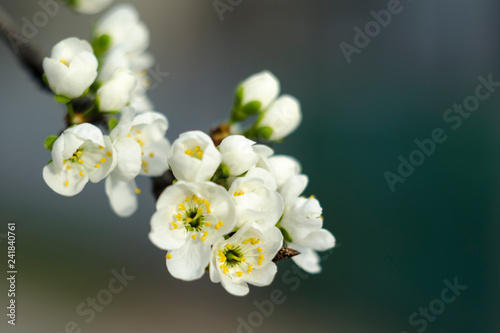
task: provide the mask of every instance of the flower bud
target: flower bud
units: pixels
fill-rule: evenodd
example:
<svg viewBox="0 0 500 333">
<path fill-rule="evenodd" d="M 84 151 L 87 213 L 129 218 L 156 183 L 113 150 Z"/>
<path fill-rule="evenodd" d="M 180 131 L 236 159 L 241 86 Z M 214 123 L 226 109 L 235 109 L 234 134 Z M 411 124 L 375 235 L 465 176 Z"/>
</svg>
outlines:
<svg viewBox="0 0 500 333">
<path fill-rule="evenodd" d="M 97 96 L 99 103 L 99 110 L 103 112 L 115 111 L 119 111 L 126 106 L 130 99 L 131 93 L 136 83 L 136 78 L 130 70 L 122 69 L 118 69 L 112 77 L 110 81 L 106 82 L 97 92 Z"/>
<path fill-rule="evenodd" d="M 88 42 L 75 37 L 71 37 L 61 41 L 54 46 L 50 57 L 43 58 L 43 67 L 47 83 L 55 94 L 61 96 L 71 99 L 79 97 L 87 90 L 97 77 L 97 73 L 98 61 L 93 53 L 92 48 Z"/>
<path fill-rule="evenodd" d="M 271 105 L 265 112 L 259 124 L 259 133 L 267 133 L 265 138 L 274 141 L 281 140 L 295 130 L 301 122 L 302 118 L 301 109 L 298 100 L 291 96 L 287 95 L 283 95 L 271 104 Z"/>
</svg>

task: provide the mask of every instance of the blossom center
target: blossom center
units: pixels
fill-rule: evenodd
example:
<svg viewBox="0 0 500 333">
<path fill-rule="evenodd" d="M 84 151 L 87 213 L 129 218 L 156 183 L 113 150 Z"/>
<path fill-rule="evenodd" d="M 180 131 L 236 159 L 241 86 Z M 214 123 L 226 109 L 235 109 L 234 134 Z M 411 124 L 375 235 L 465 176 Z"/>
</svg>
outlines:
<svg viewBox="0 0 500 333">
<path fill-rule="evenodd" d="M 193 150 L 189 149 L 186 149 L 185 154 L 196 158 L 200 160 L 202 159 L 204 153 L 200 146 L 196 146 Z"/>
<path fill-rule="evenodd" d="M 208 200 L 199 198 L 195 195 L 190 197 L 186 197 L 184 201 L 179 204 L 176 209 L 175 219 L 171 223 L 172 229 L 178 229 L 180 224 L 191 234 L 191 237 L 194 241 L 199 236 L 202 241 L 206 241 L 206 238 L 209 232 L 213 231 L 213 229 L 217 230 L 223 226 L 223 222 L 219 221 L 216 223 L 211 223 L 216 220 L 211 214 L 211 204 Z"/>
<path fill-rule="evenodd" d="M 221 263 L 220 268 L 225 274 L 230 275 L 234 274 L 238 277 L 241 277 L 244 273 L 249 274 L 253 271 L 254 265 L 262 265 L 264 259 L 263 250 L 260 246 L 256 246 L 260 243 L 260 239 L 252 237 L 244 240 L 239 245 L 225 244 L 223 249 L 217 249 L 219 261 Z"/>
</svg>

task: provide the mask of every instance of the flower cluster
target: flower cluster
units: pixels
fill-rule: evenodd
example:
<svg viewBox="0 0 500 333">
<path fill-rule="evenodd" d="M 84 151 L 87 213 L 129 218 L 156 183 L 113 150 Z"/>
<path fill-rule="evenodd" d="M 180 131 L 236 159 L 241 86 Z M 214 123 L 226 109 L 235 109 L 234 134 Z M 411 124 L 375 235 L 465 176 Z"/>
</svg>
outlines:
<svg viewBox="0 0 500 333">
<path fill-rule="evenodd" d="M 127 105 L 133 106 L 138 112 L 152 110 L 153 106 L 146 94 L 149 81 L 147 72 L 153 64 L 153 57 L 146 50 L 149 45 L 149 31 L 145 24 L 140 20 L 137 12 L 131 5 L 123 4 L 113 8 L 99 19 L 94 27 L 92 43 L 73 37 L 67 38 L 56 44 L 52 50 L 51 56 L 44 59 L 43 64 L 45 75 L 45 81 L 55 94 L 56 101 L 70 105 L 71 100 L 85 96 L 93 98 L 96 102 L 89 111 L 95 111 L 107 113 L 118 113 Z"/>
<path fill-rule="evenodd" d="M 146 50 L 149 44 L 149 32 L 144 23 L 139 20 L 137 11 L 129 5 L 119 5 L 112 9 L 99 20 L 94 28 L 94 39 L 92 43 L 73 37 L 65 39 L 54 46 L 51 56 L 43 61 L 46 82 L 55 94 L 56 100 L 67 105 L 69 127 L 58 137 L 49 137 L 46 141 L 46 147 L 52 151 L 52 159 L 43 171 L 44 181 L 56 192 L 65 196 L 73 196 L 81 192 L 89 180 L 95 183 L 105 179 L 105 189 L 112 208 L 119 216 L 126 217 L 131 215 L 137 210 L 137 196 L 140 192 L 134 180 L 137 175 L 152 176 L 160 176 L 168 169 L 167 156 L 170 145 L 165 135 L 168 125 L 167 119 L 163 114 L 152 111 L 152 105 L 146 95 L 147 83 L 147 70 L 152 64 L 152 58 Z M 93 102 L 85 112 L 76 114 L 73 109 L 73 100 L 85 96 Z M 99 127 L 87 122 L 93 116 L 101 116 L 108 120 L 109 135 L 105 135 Z M 112 115 L 121 114 L 119 123 Z M 82 5 L 91 2 L 78 2 Z"/>
<path fill-rule="evenodd" d="M 150 111 L 137 114 L 132 107 L 125 107 L 121 114 L 121 119 L 109 135 L 104 135 L 98 127 L 89 123 L 85 123 L 73 126 L 64 131 L 53 143 L 51 148 L 52 160 L 43 168 L 43 177 L 48 186 L 57 193 L 66 196 L 73 196 L 81 192 L 88 181 L 96 183 L 106 178 L 105 187 L 111 206 L 117 215 L 124 217 L 132 215 L 137 210 L 137 195 L 141 192 L 136 186 L 134 179 L 137 175 L 152 176 L 161 176 L 168 168 L 166 156 L 170 146 L 168 140 L 164 137 L 168 126 L 167 118 L 161 113 Z"/>
<path fill-rule="evenodd" d="M 293 258 L 300 267 L 311 273 L 317 273 L 321 270 L 316 252 L 333 248 L 335 241 L 333 235 L 322 227 L 322 209 L 317 199 L 300 197 L 307 184 L 307 176 L 300 174 L 301 167 L 298 161 L 289 156 L 275 155 L 270 147 L 255 142 L 242 135 L 229 135 L 216 147 L 211 137 L 199 131 L 191 131 L 182 134 L 173 143 L 167 158 L 176 181 L 159 196 L 151 223 L 150 240 L 159 248 L 167 251 L 166 264 L 169 271 L 176 278 L 189 281 L 201 278 L 208 268 L 211 281 L 222 285 L 231 294 L 242 296 L 249 292 L 248 284 L 259 286 L 269 285 L 278 271 L 273 259 L 284 245 L 302 252 Z M 286 96 L 276 99 L 278 82 L 270 73 L 264 72 L 248 79 L 237 89 L 243 92 L 241 106 L 258 101 L 260 110 L 253 113 L 263 115 L 254 128 L 259 129 L 266 117 L 272 119 L 274 111 L 297 114 L 298 103 L 293 107 L 283 106 Z M 285 126 L 268 122 L 271 133 L 278 133 L 281 139 L 298 125 L 297 119 Z M 264 82 L 252 83 L 256 79 Z"/>
<path fill-rule="evenodd" d="M 272 282 L 278 270 L 274 259 L 286 253 L 301 253 L 292 257 L 301 268 L 310 273 L 318 273 L 321 269 L 317 252 L 335 247 L 335 237 L 323 227 L 322 207 L 316 198 L 301 196 L 308 183 L 308 176 L 301 174 L 301 164 L 291 156 L 275 155 L 273 149 L 259 142 L 279 142 L 295 130 L 302 120 L 301 106 L 295 97 L 280 94 L 280 83 L 272 73 L 265 71 L 251 76 L 238 85 L 230 118 L 209 136 L 201 131 L 184 132 L 171 146 L 165 136 L 168 126 L 167 117 L 155 111 L 146 94 L 149 80 L 146 73 L 153 63 L 152 56 L 148 53 L 149 31 L 131 5 L 118 5 L 102 16 L 94 26 L 92 43 L 72 36 L 54 45 L 51 56 L 43 60 L 44 80 L 53 92 L 57 101 L 66 105 L 68 113 L 66 120 L 68 127 L 58 136 L 48 137 L 44 145 L 51 151 L 52 159 L 43 169 L 43 178 L 50 188 L 63 196 L 73 196 L 81 192 L 89 181 L 95 183 L 105 180 L 105 190 L 112 208 L 117 215 L 128 218 L 138 207 L 137 196 L 140 192 L 134 180 L 138 175 L 159 177 L 163 180 L 174 178 L 159 196 L 151 221 L 150 242 L 166 252 L 166 267 L 175 278 L 189 281 L 199 279 L 208 271 L 212 282 L 221 284 L 229 293 L 242 296 L 249 292 L 249 285 L 266 286 Z M 71 2 L 83 12 L 96 12 L 111 1 L 80 1 Z M 107 130 L 100 125 L 107 122 Z"/>
</svg>

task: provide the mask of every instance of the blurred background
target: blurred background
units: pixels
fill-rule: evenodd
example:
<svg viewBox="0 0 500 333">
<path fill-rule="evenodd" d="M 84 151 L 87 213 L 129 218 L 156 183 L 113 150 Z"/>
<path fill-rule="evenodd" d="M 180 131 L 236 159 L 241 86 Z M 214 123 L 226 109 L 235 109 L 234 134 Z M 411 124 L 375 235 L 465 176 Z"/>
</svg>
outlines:
<svg viewBox="0 0 500 333">
<path fill-rule="evenodd" d="M 276 153 L 296 156 L 311 180 L 305 194 L 315 194 L 324 207 L 325 226 L 337 237 L 338 247 L 323 260 L 323 273 L 311 277 L 294 268 L 292 261 L 280 262 L 275 282 L 267 288 L 253 288 L 246 298 L 231 297 L 219 284 L 212 284 L 208 277 L 190 283 L 172 279 L 165 266 L 164 253 L 148 242 L 149 220 L 154 210 L 154 196 L 144 189 L 139 210 L 132 218 L 120 219 L 111 212 L 102 184 L 88 184 L 80 195 L 67 199 L 51 191 L 41 177 L 42 168 L 51 158 L 42 141 L 63 129 L 63 108 L 48 94 L 38 88 L 4 43 L 0 44 L 0 149 L 5 155 L 0 161 L 0 233 L 6 233 L 8 221 L 17 221 L 17 326 L 8 325 L 4 313 L 0 325 L 0 332 L 76 332 L 72 320 L 82 332 L 374 332 L 498 332 L 500 328 L 500 242 L 500 91 L 494 93 L 454 131 L 442 118 L 446 110 L 475 92 L 479 75 L 500 81 L 499 2 L 491 0 L 401 1 L 401 12 L 347 62 L 339 44 L 344 42 L 354 46 L 355 28 L 374 20 L 370 12 L 387 9 L 389 1 L 369 0 L 306 1 L 292 0 L 243 1 L 219 17 L 212 0 L 132 1 L 151 30 L 151 48 L 160 71 L 170 73 L 149 95 L 171 123 L 166 136 L 172 141 L 182 132 L 195 129 L 206 130 L 229 115 L 235 86 L 249 75 L 268 68 L 281 80 L 282 92 L 298 97 L 305 117 L 302 126 L 282 144 L 275 146 Z M 90 25 L 98 16 L 79 16 L 63 6 L 31 39 L 47 56 L 54 44 L 70 35 L 89 39 Z M 433 129 L 442 127 L 449 138 L 403 183 L 396 184 L 392 193 L 383 174 L 387 171 L 397 173 L 399 155 L 406 158 L 417 148 L 413 140 L 429 138 Z M 76 311 L 80 303 L 106 289 L 115 269 L 136 277 L 87 323 Z M 0 2 L 20 25 L 43 9 L 39 2 L 26 0 Z M 469 287 L 443 310 L 438 307 L 445 280 L 453 281 Z M 283 295 L 270 316 L 258 314 L 255 302 L 267 301 L 275 288 Z M 429 325 L 410 323 L 409 317 L 432 304 L 441 313 L 426 320 Z M 6 238 L 0 238 L 2 268 L 6 272 Z M 7 282 L 0 280 L 3 312 L 7 304 Z M 140 188 L 149 188 L 149 179 L 139 179 Z"/>
</svg>

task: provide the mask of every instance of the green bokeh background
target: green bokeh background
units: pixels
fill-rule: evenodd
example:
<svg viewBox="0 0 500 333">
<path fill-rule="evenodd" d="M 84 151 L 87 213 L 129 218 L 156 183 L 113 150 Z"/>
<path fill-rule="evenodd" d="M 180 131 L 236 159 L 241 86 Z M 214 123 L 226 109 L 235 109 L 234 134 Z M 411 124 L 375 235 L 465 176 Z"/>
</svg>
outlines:
<svg viewBox="0 0 500 333">
<path fill-rule="evenodd" d="M 151 50 L 161 71 L 170 73 L 150 94 L 158 110 L 166 114 L 170 122 L 168 137 L 173 141 L 183 130 L 206 130 L 228 115 L 235 85 L 249 75 L 268 68 L 281 80 L 283 93 L 294 95 L 301 101 L 304 118 L 302 126 L 275 150 L 298 158 L 310 180 L 306 195 L 315 194 L 324 207 L 325 226 L 337 237 L 338 246 L 323 263 L 323 273 L 300 280 L 300 287 L 286 280 L 285 272 L 296 276 L 292 262 L 281 262 L 275 283 L 265 288 L 252 288 L 249 297 L 233 297 L 207 278 L 188 283 L 173 279 L 165 269 L 164 254 L 148 241 L 149 219 L 155 208 L 147 178 L 138 182 L 144 190 L 139 211 L 130 219 L 120 219 L 110 211 L 103 184 L 89 184 L 79 196 L 67 199 L 52 192 L 42 181 L 41 170 L 51 156 L 43 147 L 43 139 L 62 130 L 63 109 L 49 95 L 38 89 L 5 45 L 0 45 L 0 148 L 3 154 L 0 163 L 0 232 L 6 232 L 8 220 L 17 221 L 18 306 L 16 327 L 7 325 L 4 313 L 0 332 L 60 333 L 68 321 L 75 321 L 83 332 L 238 332 L 238 316 L 245 319 L 257 309 L 253 302 L 266 300 L 275 288 L 282 291 L 286 300 L 253 332 L 418 332 L 409 322 L 409 316 L 440 296 L 446 279 L 468 285 L 468 289 L 426 328 L 426 332 L 499 332 L 500 262 L 500 208 L 500 91 L 493 94 L 455 132 L 443 120 L 443 112 L 474 92 L 479 75 L 500 81 L 499 3 L 492 0 L 402 1 L 403 11 L 348 64 L 339 47 L 340 42 L 353 43 L 355 25 L 362 27 L 372 19 L 370 12 L 387 8 L 388 1 L 349 0 L 288 0 L 244 1 L 220 21 L 211 1 L 133 1 L 152 32 Z M 79 16 L 63 7 L 31 39 L 47 55 L 54 44 L 70 35 L 88 39 L 90 22 L 98 16 Z M 384 178 L 384 171 L 397 172 L 399 154 L 406 157 L 416 148 L 414 140 L 428 138 L 434 128 L 443 128 L 449 138 L 392 193 Z M 89 323 L 75 313 L 78 304 L 107 287 L 113 268 L 137 277 Z M 42 9 L 37 1 L 0 1 L 20 25 Z M 7 305 L 7 280 L 1 280 L 2 309 Z M 1 239 L 2 265 L 6 272 L 6 241 Z"/>
</svg>

